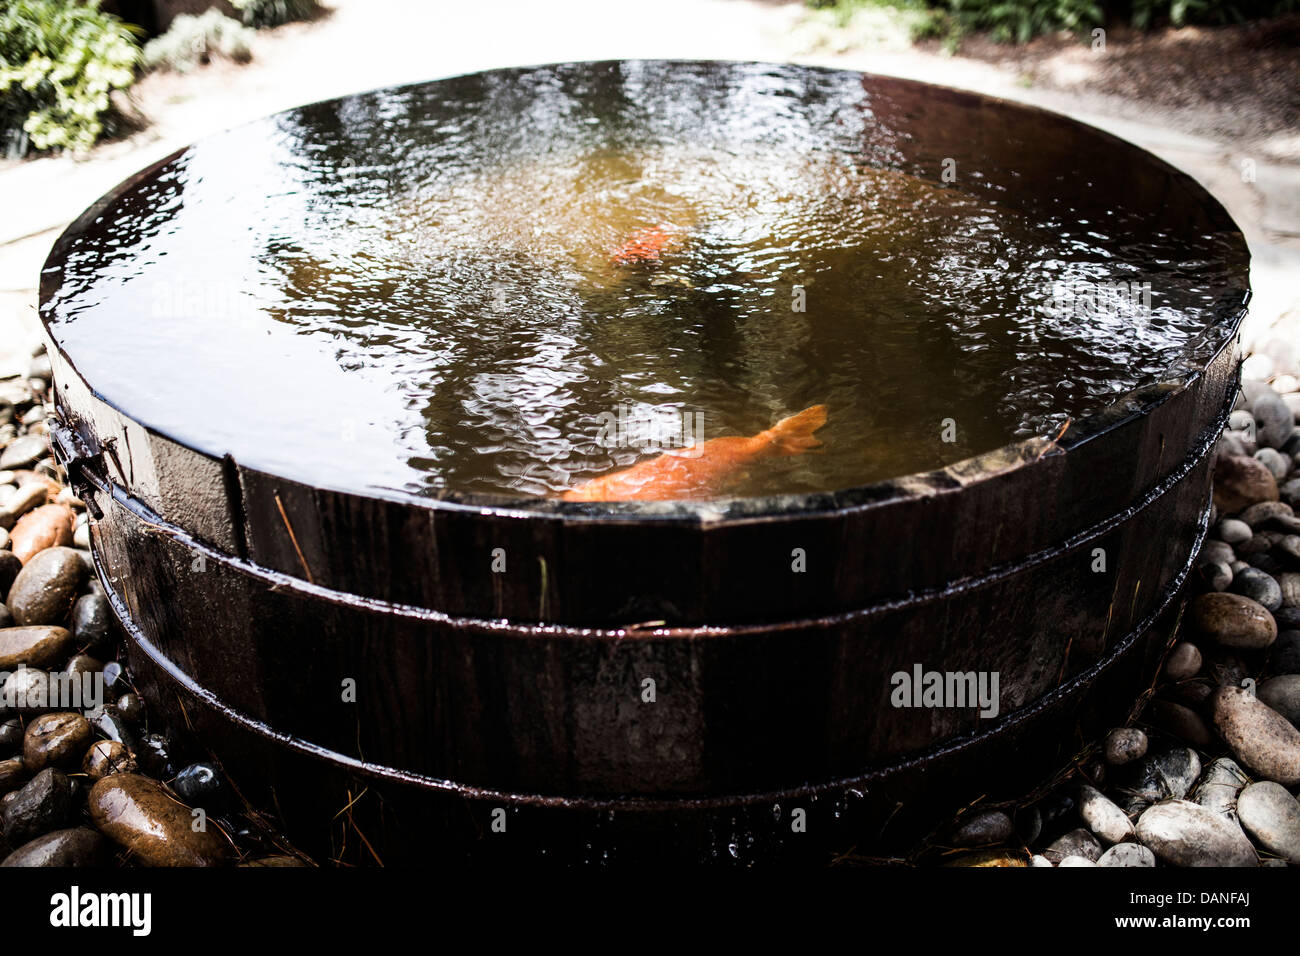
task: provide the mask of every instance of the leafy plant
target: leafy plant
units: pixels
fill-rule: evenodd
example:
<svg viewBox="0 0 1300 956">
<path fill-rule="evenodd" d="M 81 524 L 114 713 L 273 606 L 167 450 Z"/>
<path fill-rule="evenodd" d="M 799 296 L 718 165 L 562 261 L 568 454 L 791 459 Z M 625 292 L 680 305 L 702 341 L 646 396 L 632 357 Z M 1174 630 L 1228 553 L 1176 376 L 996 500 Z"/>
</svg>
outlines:
<svg viewBox="0 0 1300 956">
<path fill-rule="evenodd" d="M 1174 26 L 1180 27 L 1187 22 L 1189 12 L 1194 20 L 1213 4 L 1208 0 L 1133 0 L 1130 18 L 1132 25 L 1140 29 L 1148 29 L 1156 20 L 1165 18 Z"/>
<path fill-rule="evenodd" d="M 1224 24 L 1290 13 L 1300 9 L 1300 0 L 807 0 L 810 7 L 831 10 L 842 27 L 860 9 L 875 2 L 906 10 L 927 9 L 930 16 L 914 20 L 913 37 L 944 36 L 949 46 L 968 31 L 986 31 L 997 41 L 1026 42 L 1037 35 L 1063 30 L 1084 33 L 1109 21 L 1127 21 L 1140 30 L 1166 23 L 1178 27 L 1191 23 Z"/>
<path fill-rule="evenodd" d="M 171 69 L 185 74 L 216 56 L 222 56 L 237 62 L 246 62 L 252 59 L 251 42 L 253 31 L 216 9 L 210 9 L 200 15 L 183 14 L 176 16 L 167 32 L 145 44 L 142 61 L 149 69 Z"/>
<path fill-rule="evenodd" d="M 289 22 L 310 19 L 317 15 L 321 9 L 316 0 L 231 0 L 232 4 L 241 15 L 242 21 L 246 26 L 257 28 L 266 28 L 278 26 Z"/>
<path fill-rule="evenodd" d="M 876 15 L 904 30 L 912 41 L 927 37 L 951 37 L 956 23 L 945 11 L 934 6 L 926 0 L 808 0 L 808 5 L 816 9 L 828 10 L 833 25 L 841 29 L 849 28 L 854 22 L 854 17 Z"/>
<path fill-rule="evenodd" d="M 111 92 L 128 88 L 134 81 L 140 51 L 130 26 L 98 9 L 98 0 L 6 0 L 0 4 L 0 131 L 10 143 L 21 142 L 23 147 L 10 151 L 21 154 L 28 143 L 37 150 L 64 149 L 88 150 L 104 132 L 106 116 L 113 111 Z"/>
<path fill-rule="evenodd" d="M 1098 0 L 949 0 L 950 9 L 954 17 L 968 29 L 989 31 L 993 39 L 1000 41 L 1026 42 L 1039 34 L 1060 30 L 1080 32 L 1102 24 L 1104 20 L 1104 12 Z"/>
<path fill-rule="evenodd" d="M 1167 22 L 1177 28 L 1190 23 L 1221 25 L 1259 18 L 1279 16 L 1296 11 L 1300 6 L 1295 0 L 1131 0 L 1130 23 L 1140 29 L 1147 29 L 1160 22 Z"/>
</svg>

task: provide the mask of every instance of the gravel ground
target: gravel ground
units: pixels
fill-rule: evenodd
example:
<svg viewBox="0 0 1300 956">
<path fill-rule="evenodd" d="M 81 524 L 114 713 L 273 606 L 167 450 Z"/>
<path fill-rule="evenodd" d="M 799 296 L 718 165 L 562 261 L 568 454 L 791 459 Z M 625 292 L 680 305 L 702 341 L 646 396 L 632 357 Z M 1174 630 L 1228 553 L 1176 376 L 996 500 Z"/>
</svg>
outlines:
<svg viewBox="0 0 1300 956">
<path fill-rule="evenodd" d="M 24 375 L 0 381 L 0 588 L 8 596 L 0 615 L 0 866 L 307 866 L 256 810 L 244 804 L 212 758 L 156 731 L 125 667 L 121 632 L 93 570 L 84 506 L 65 485 L 49 450 L 44 400 L 50 376 L 48 360 L 38 353 Z"/>
<path fill-rule="evenodd" d="M 1191 597 L 1157 680 L 1137 720 L 1087 747 L 1047 794 L 995 807 L 970 807 L 933 840 L 918 848 L 913 862 L 976 866 L 1282 866 L 1300 864 L 1300 626 L 1300 520 L 1292 510 L 1300 501 L 1300 428 L 1295 427 L 1300 398 L 1296 348 L 1278 345 L 1247 360 L 1246 370 L 1271 381 L 1246 380 L 1228 428 L 1215 449 L 1213 526 L 1198 557 Z"/>
<path fill-rule="evenodd" d="M 1021 47 L 995 43 L 983 37 L 971 37 L 963 43 L 960 55 L 1017 75 L 1025 85 L 1084 97 L 1097 96 L 1123 98 L 1135 115 L 1158 114 L 1163 122 L 1188 132 L 1236 144 L 1241 149 L 1281 150 L 1285 157 L 1300 159 L 1300 14 L 1273 20 L 1219 28 L 1186 28 L 1145 34 L 1125 28 L 1108 30 L 1103 53 L 1071 36 L 1045 36 Z M 921 48 L 937 53 L 937 43 L 927 42 Z"/>
</svg>

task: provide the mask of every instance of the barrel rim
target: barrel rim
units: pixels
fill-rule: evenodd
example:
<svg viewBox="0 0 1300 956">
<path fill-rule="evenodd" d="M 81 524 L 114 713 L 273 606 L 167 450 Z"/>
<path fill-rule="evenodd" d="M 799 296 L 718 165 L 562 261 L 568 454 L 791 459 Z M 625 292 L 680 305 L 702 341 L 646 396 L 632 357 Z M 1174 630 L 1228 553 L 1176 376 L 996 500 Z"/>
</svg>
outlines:
<svg viewBox="0 0 1300 956">
<path fill-rule="evenodd" d="M 254 580 L 269 590 L 284 591 L 325 602 L 450 628 L 511 637 L 611 642 L 692 639 L 832 628 L 963 592 L 974 591 L 1023 572 L 1027 567 L 1055 560 L 1089 545 L 1177 489 L 1209 452 L 1231 413 L 1231 402 L 1225 402 L 1214 422 L 1203 430 L 1198 443 L 1179 465 L 1142 493 L 1123 511 L 1108 515 L 1031 553 L 951 581 L 941 587 L 912 590 L 890 599 L 832 611 L 822 610 L 810 616 L 719 625 L 703 623 L 681 624 L 653 621 L 638 625 L 598 625 L 556 621 L 526 621 L 509 618 L 485 618 L 345 591 L 261 564 L 249 557 L 230 554 L 156 512 L 106 476 L 87 470 L 82 473 L 90 489 L 103 495 L 152 532 L 165 535 L 195 555 Z"/>
<path fill-rule="evenodd" d="M 667 501 L 573 502 L 551 497 L 530 497 L 444 491 L 422 495 L 401 488 L 336 486 L 313 477 L 312 487 L 347 496 L 393 502 L 432 511 L 455 511 L 502 518 L 554 518 L 566 521 L 646 521 L 702 525 L 841 513 L 904 499 L 918 499 L 976 484 L 1072 450 L 1119 429 L 1196 384 L 1237 335 L 1251 297 L 1249 278 L 1250 251 L 1242 232 L 1221 202 L 1186 172 L 1140 146 L 1082 120 L 1037 106 L 973 91 L 870 72 L 807 64 L 721 59 L 631 58 L 559 62 L 477 71 L 352 93 L 293 106 L 284 112 L 386 92 L 394 92 L 482 74 L 509 75 L 547 68 L 643 63 L 707 66 L 721 64 L 781 68 L 854 75 L 879 86 L 893 85 L 953 98 L 976 107 L 992 107 L 1074 126 L 1162 171 L 1201 204 L 1217 233 L 1238 244 L 1241 263 L 1240 287 L 1229 287 L 1209 309 L 1212 320 L 1194 341 L 1206 350 L 1192 368 L 1170 367 L 1161 381 L 1134 388 L 1107 405 L 1067 424 L 1059 434 L 1016 441 L 933 470 L 918 472 L 833 491 L 762 496 L 725 496 Z M 240 463 L 227 452 L 211 452 L 147 424 L 87 381 L 50 326 L 48 303 L 60 284 L 63 264 L 69 244 L 105 210 L 141 182 L 200 143 L 267 120 L 263 117 L 206 135 L 139 170 L 101 196 L 60 234 L 42 266 L 39 301 L 42 329 L 50 345 L 91 396 L 148 431 L 213 462 L 232 461 L 241 468 L 274 476 L 273 472 Z"/>
</svg>

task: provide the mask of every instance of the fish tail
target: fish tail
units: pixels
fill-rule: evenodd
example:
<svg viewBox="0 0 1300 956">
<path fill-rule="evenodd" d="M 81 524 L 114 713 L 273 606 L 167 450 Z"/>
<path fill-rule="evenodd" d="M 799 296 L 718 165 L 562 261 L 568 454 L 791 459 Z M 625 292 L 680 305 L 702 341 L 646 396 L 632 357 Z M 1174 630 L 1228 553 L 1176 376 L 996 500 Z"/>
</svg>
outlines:
<svg viewBox="0 0 1300 956">
<path fill-rule="evenodd" d="M 814 448 L 820 447 L 822 443 L 813 437 L 813 433 L 826 424 L 828 416 L 827 406 L 819 403 L 780 421 L 764 434 L 770 440 L 772 453 L 779 455 L 797 455 Z"/>
</svg>

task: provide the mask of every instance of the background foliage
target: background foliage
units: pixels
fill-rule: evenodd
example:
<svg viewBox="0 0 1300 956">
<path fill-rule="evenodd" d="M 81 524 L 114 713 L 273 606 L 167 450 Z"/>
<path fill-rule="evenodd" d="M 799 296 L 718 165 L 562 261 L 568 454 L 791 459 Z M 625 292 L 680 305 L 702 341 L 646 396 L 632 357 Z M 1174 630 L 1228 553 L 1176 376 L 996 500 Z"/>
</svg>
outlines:
<svg viewBox="0 0 1300 956">
<path fill-rule="evenodd" d="M 231 0 L 231 4 L 240 12 L 244 24 L 249 27 L 260 28 L 274 27 L 293 21 L 310 19 L 321 11 L 317 0 Z"/>
<path fill-rule="evenodd" d="M 1096 27 L 1121 23 L 1144 29 L 1165 25 L 1180 27 L 1189 24 L 1223 25 L 1257 18 L 1283 15 L 1300 10 L 1300 0 L 807 0 L 811 7 L 832 9 L 846 19 L 857 9 L 875 4 L 908 11 L 914 36 L 939 35 L 951 36 L 959 32 L 988 31 L 994 40 L 1025 42 L 1040 34 L 1063 30 L 1085 33 Z"/>
<path fill-rule="evenodd" d="M 143 49 L 143 63 L 147 69 L 170 69 L 184 73 L 220 55 L 237 62 L 247 62 L 252 58 L 251 45 L 252 30 L 214 8 L 196 16 L 183 14 L 176 17 L 167 32 L 149 41 Z"/>
<path fill-rule="evenodd" d="M 104 131 L 106 117 L 112 112 L 111 93 L 131 86 L 140 53 L 132 28 L 99 10 L 97 1 L 76 4 L 65 0 L 1 0 L 0 5 L 0 134 L 10 154 L 23 152 L 15 143 L 41 150 L 60 148 L 87 150 Z"/>
</svg>

